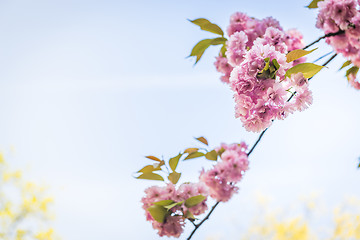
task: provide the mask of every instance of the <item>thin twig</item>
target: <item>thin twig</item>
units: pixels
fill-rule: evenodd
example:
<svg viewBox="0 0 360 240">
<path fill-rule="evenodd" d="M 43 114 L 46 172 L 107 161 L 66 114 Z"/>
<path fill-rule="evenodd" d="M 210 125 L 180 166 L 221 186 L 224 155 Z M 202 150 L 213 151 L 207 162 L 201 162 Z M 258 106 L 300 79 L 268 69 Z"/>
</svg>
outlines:
<svg viewBox="0 0 360 240">
<path fill-rule="evenodd" d="M 257 140 L 251 149 L 247 154 L 249 156 L 253 151 L 257 145 L 260 141 L 263 136 L 268 129 L 267 127 L 266 129 L 262 131 Z"/>
<path fill-rule="evenodd" d="M 329 55 L 334 52 L 332 51 L 331 51 L 327 53 L 313 61 L 313 63 L 315 63 L 320 60 Z"/>
<path fill-rule="evenodd" d="M 210 211 L 202 221 L 198 224 L 196 224 L 194 229 L 190 235 L 187 239 L 188 240 L 190 240 L 199 227 L 207 220 L 218 205 L 221 202 L 216 202 L 216 204 L 212 207 Z"/>
<path fill-rule="evenodd" d="M 340 35 L 346 32 L 342 30 L 339 31 L 334 33 L 329 33 L 319 38 L 313 42 L 303 48 L 303 50 L 307 49 L 308 48 L 321 40 L 325 38 L 335 36 Z"/>
</svg>

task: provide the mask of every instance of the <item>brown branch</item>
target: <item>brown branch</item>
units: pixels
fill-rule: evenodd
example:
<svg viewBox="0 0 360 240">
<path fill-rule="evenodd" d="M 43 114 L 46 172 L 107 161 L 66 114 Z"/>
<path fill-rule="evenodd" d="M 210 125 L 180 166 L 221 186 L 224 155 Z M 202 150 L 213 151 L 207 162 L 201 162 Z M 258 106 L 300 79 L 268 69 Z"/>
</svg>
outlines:
<svg viewBox="0 0 360 240">
<path fill-rule="evenodd" d="M 187 240 L 190 240 L 199 227 L 207 220 L 218 205 L 221 202 L 216 202 L 216 204 L 212 207 L 210 211 L 202 221 L 198 224 L 196 224 L 194 229 L 191 233 L 189 237 L 188 236 Z"/>
<path fill-rule="evenodd" d="M 321 40 L 326 38 L 329 37 L 340 35 L 346 32 L 344 30 L 340 30 L 337 32 L 333 33 L 329 33 L 319 38 L 313 42 L 303 48 L 303 50 L 307 49 L 308 48 Z"/>
</svg>

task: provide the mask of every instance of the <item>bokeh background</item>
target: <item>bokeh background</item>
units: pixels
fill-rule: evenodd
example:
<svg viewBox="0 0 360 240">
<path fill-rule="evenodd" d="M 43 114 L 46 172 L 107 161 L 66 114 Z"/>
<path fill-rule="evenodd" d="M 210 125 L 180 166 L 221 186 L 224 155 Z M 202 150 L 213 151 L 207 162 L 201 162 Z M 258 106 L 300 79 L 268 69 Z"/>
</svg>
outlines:
<svg viewBox="0 0 360 240">
<path fill-rule="evenodd" d="M 231 13 L 242 11 L 256 18 L 271 16 L 279 20 L 284 29 L 298 28 L 308 44 L 323 34 L 315 28 L 316 11 L 304 8 L 308 1 L 214 1 L 128 1 L 60 0 L 48 1 L 2 0 L 0 4 L 0 134 L 0 146 L 12 166 L 26 168 L 27 177 L 49 186 L 55 201 L 54 210 L 56 214 L 54 228 L 65 240 L 132 239 L 159 239 L 150 223 L 146 222 L 140 202 L 144 188 L 160 182 L 133 179 L 133 174 L 148 163 L 144 155 L 171 157 L 187 147 L 198 146 L 193 137 L 206 136 L 213 148 L 222 142 L 230 143 L 244 140 L 252 146 L 259 134 L 246 132 L 234 115 L 234 104 L 229 87 L 221 83 L 213 64 L 218 48 L 214 47 L 207 50 L 199 63 L 193 67 L 194 59 L 186 58 L 197 41 L 212 36 L 186 20 L 202 17 L 207 18 L 226 29 Z M 330 208 L 340 203 L 348 196 L 360 197 L 358 162 L 360 125 L 360 93 L 349 86 L 342 72 L 337 71 L 344 60 L 339 57 L 310 82 L 315 101 L 308 110 L 274 123 L 250 158 L 250 168 L 240 186 L 240 192 L 229 202 L 220 206 L 209 220 L 197 233 L 194 239 L 204 239 L 209 236 L 217 236 L 223 239 L 239 239 L 257 210 L 256 195 L 267 195 L 279 207 L 291 205 L 299 199 L 316 195 Z M 181 164 L 179 168 L 183 173 L 181 181 L 195 180 L 202 167 L 209 168 L 211 163 L 201 160 L 193 160 Z M 319 50 L 309 59 L 314 59 L 332 50 L 322 42 Z M 188 225 L 183 238 L 193 229 Z"/>
</svg>

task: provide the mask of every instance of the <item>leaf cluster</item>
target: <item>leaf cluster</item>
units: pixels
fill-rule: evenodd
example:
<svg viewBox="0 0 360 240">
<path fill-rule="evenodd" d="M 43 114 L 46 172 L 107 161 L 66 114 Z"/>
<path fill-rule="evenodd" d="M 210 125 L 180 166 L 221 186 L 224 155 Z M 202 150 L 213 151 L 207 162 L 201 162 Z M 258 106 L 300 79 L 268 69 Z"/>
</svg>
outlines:
<svg viewBox="0 0 360 240">
<path fill-rule="evenodd" d="M 147 165 L 140 169 L 136 174 L 140 174 L 135 178 L 140 179 L 154 180 L 165 181 L 164 177 L 159 172 L 167 173 L 167 179 L 174 184 L 178 182 L 181 176 L 181 173 L 176 171 L 177 168 L 180 161 L 190 160 L 197 158 L 204 157 L 208 160 L 217 161 L 218 157 L 221 153 L 213 149 L 209 150 L 205 148 L 190 147 L 181 152 L 175 156 L 170 158 L 167 160 L 160 159 L 154 156 L 145 156 L 149 159 L 156 162 L 153 164 Z M 196 138 L 196 140 L 207 146 L 208 146 L 208 142 L 206 138 L 201 137 Z"/>
<path fill-rule="evenodd" d="M 212 38 L 208 39 L 204 39 L 198 42 L 193 48 L 189 56 L 190 57 L 196 57 L 195 65 L 199 60 L 200 60 L 206 49 L 213 45 L 213 46 L 218 45 L 222 45 L 220 52 L 222 56 L 225 56 L 226 48 L 226 43 L 227 39 L 224 37 L 224 33 L 222 29 L 217 25 L 204 18 L 200 18 L 193 20 L 188 20 L 192 23 L 200 27 L 201 29 L 202 30 L 216 34 L 222 36 L 220 37 Z"/>
</svg>

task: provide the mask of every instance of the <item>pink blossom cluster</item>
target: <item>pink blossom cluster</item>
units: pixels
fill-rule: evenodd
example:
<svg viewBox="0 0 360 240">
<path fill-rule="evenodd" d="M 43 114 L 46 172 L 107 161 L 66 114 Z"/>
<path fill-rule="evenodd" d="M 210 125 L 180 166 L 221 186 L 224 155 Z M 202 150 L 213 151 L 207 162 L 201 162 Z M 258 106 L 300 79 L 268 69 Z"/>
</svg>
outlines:
<svg viewBox="0 0 360 240">
<path fill-rule="evenodd" d="M 244 13 L 236 12 L 230 17 L 230 24 L 227 29 L 227 32 L 229 36 L 229 40 L 227 42 L 227 50 L 225 56 L 220 55 L 216 57 L 215 66 L 218 72 L 222 73 L 221 80 L 227 84 L 229 81 L 230 75 L 234 67 L 239 66 L 244 59 L 244 54 L 256 44 L 269 44 L 276 47 L 274 48 L 283 53 L 304 47 L 303 37 L 301 33 L 294 29 L 286 31 L 283 30 L 278 21 L 270 17 L 261 20 L 250 17 Z M 304 57 L 295 61 L 295 64 L 304 61 Z"/>
<path fill-rule="evenodd" d="M 164 200 L 172 200 L 175 202 L 180 202 L 194 196 L 201 195 L 206 197 L 210 194 L 207 187 L 204 183 L 198 182 L 200 183 L 185 183 L 181 185 L 176 189 L 175 185 L 171 183 L 168 184 L 164 187 L 154 186 L 150 187 L 145 190 L 146 196 L 141 199 L 144 211 L 145 209 L 146 219 L 152 223 L 153 228 L 157 230 L 160 236 L 168 236 L 179 237 L 183 231 L 184 224 L 185 218 L 183 217 L 188 211 L 195 216 L 204 213 L 207 209 L 206 199 L 200 203 L 192 207 L 188 208 L 183 203 L 178 206 L 171 208 L 169 213 L 166 217 L 163 223 L 158 222 L 153 218 L 148 209 L 150 207 L 156 202 Z"/>
<path fill-rule="evenodd" d="M 221 153 L 221 157 L 222 161 L 220 161 L 211 169 L 207 171 L 202 171 L 200 175 L 200 181 L 206 184 L 209 189 L 211 197 L 217 201 L 221 202 L 225 202 L 229 200 L 232 196 L 232 195 L 238 191 L 238 187 L 234 185 L 241 180 L 244 173 L 248 168 L 248 158 L 246 152 L 247 146 L 244 142 L 240 144 L 233 144 L 229 145 L 223 144 L 216 150 Z"/>
<path fill-rule="evenodd" d="M 360 18 L 359 1 L 353 0 L 325 0 L 318 3 L 319 11 L 317 18 L 316 28 L 317 27 L 324 30 L 325 34 L 341 32 L 342 31 L 343 33 L 338 35 L 326 38 L 326 42 L 334 48 L 336 52 L 340 53 L 346 58 L 352 61 L 355 65 L 360 66 Z"/>
<path fill-rule="evenodd" d="M 274 28 L 269 27 L 266 31 L 265 38 L 255 40 L 258 44 L 254 44 L 252 48 L 246 52 L 240 65 L 235 67 L 232 72 L 230 78 L 231 89 L 235 92 L 234 96 L 236 104 L 235 107 L 235 116 L 241 120 L 244 126 L 248 131 L 259 132 L 269 127 L 274 119 L 283 119 L 296 110 L 302 111 L 308 107 L 312 102 L 312 96 L 311 92 L 308 88 L 308 80 L 300 73 L 294 74 L 289 78 L 285 76 L 286 71 L 292 67 L 292 63 L 287 63 L 286 58 L 286 50 L 279 44 L 266 44 L 262 43 L 268 35 L 270 39 L 277 39 L 282 33 Z M 295 96 L 295 101 L 288 102 L 287 99 L 291 96 L 290 91 L 298 93 Z"/>
</svg>

